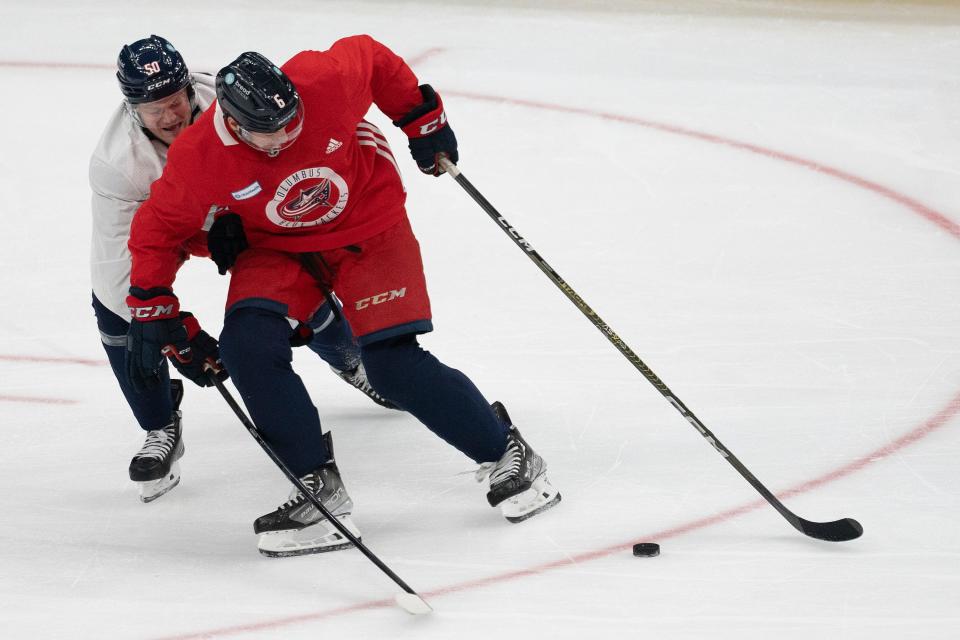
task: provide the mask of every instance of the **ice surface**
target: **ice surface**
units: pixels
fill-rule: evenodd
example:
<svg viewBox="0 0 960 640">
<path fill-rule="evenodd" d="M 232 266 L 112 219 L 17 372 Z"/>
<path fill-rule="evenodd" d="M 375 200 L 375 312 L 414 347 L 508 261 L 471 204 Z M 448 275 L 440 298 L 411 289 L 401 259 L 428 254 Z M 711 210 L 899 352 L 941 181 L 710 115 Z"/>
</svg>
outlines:
<svg viewBox="0 0 960 640">
<path fill-rule="evenodd" d="M 545 11 L 530 3 L 118 2 L 6 2 L 0 8 L 0 70 L 5 122 L 0 168 L 0 294 L 0 402 L 3 430 L 0 453 L 0 636 L 7 638 L 782 638 L 953 638 L 960 623 L 960 475 L 957 470 L 960 399 L 960 72 L 960 19 L 954 3 L 616 2 L 588 12 L 567 1 Z M 560 506 L 518 526 L 504 522 L 465 472 L 473 466 L 406 415 L 382 410 L 345 385 L 307 352 L 295 356 L 326 427 L 336 431 L 338 458 L 365 542 L 435 609 L 429 616 L 409 616 L 392 603 L 398 588 L 356 551 L 275 561 L 258 556 L 251 521 L 286 499 L 287 483 L 212 390 L 187 389 L 181 485 L 153 504 L 140 504 L 125 467 L 142 440 L 106 365 L 89 304 L 87 159 L 119 95 L 110 69 L 122 44 L 155 32 L 173 40 L 194 70 L 214 71 L 244 50 L 260 50 L 276 60 L 360 31 L 370 33 L 411 60 L 418 75 L 441 91 L 461 145 L 461 169 L 566 280 L 745 464 L 796 513 L 809 520 L 859 519 L 866 534 L 845 545 L 808 540 L 791 529 L 579 313 L 451 180 L 419 176 L 397 131 L 376 115 L 402 161 L 412 222 L 421 240 L 437 329 L 422 342 L 445 361 L 467 372 L 491 400 L 500 399 L 544 458 L 564 498 Z M 177 293 L 212 333 L 220 326 L 226 282 L 210 262 L 194 261 L 182 270 Z M 631 557 L 634 541 L 660 542 L 663 554 L 650 561 Z"/>
</svg>

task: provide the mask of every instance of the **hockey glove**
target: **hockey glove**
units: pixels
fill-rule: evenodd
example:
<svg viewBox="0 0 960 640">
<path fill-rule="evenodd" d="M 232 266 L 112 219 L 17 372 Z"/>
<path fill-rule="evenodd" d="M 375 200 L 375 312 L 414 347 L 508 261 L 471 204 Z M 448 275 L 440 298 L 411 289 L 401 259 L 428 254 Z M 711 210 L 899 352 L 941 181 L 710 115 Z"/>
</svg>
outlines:
<svg viewBox="0 0 960 640">
<path fill-rule="evenodd" d="M 314 329 L 307 324 L 300 322 L 294 328 L 289 340 L 291 347 L 297 348 L 295 347 L 305 346 L 311 343 L 315 336 Z"/>
<path fill-rule="evenodd" d="M 228 212 L 216 217 L 207 235 L 207 246 L 212 258 L 216 264 L 220 275 L 224 275 L 234 265 L 239 254 L 249 247 L 241 218 L 237 213 Z"/>
<path fill-rule="evenodd" d="M 447 121 L 442 102 L 439 96 L 430 85 L 421 85 L 420 89 L 423 102 L 393 124 L 402 129 L 409 139 L 409 149 L 421 172 L 431 175 L 438 176 L 444 173 L 439 161 L 439 156 L 446 156 L 455 165 L 458 160 L 458 154 L 456 137 Z"/>
<path fill-rule="evenodd" d="M 201 329 L 192 314 L 179 311 L 178 300 L 169 289 L 159 288 L 145 290 L 131 286 L 131 294 L 127 299 L 132 317 L 127 337 L 126 366 L 127 377 L 133 387 L 139 392 L 157 388 L 160 383 L 160 372 L 164 355 L 169 356 L 173 364 L 181 374 L 200 386 L 212 385 L 204 369 L 209 366 L 220 380 L 225 380 L 228 376 L 219 357 L 217 341 Z"/>
</svg>

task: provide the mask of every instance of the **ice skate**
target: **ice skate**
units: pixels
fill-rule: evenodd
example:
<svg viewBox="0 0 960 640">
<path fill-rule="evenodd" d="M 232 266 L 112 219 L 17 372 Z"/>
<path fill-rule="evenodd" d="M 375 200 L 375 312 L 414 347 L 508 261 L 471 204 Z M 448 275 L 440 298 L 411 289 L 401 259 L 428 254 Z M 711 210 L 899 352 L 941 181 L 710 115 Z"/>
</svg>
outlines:
<svg viewBox="0 0 960 640">
<path fill-rule="evenodd" d="M 260 517 L 254 523 L 255 533 L 259 535 L 258 548 L 261 554 L 271 557 L 283 557 L 326 552 L 353 547 L 352 543 L 325 518 L 312 502 L 295 488 L 288 500 L 276 510 Z M 335 463 L 331 457 L 330 461 L 300 478 L 303 483 L 321 502 L 327 510 L 355 536 L 359 539 L 360 533 L 350 517 L 353 504 L 344 487 Z M 329 444 L 329 434 L 324 434 Z"/>
<path fill-rule="evenodd" d="M 182 439 L 182 415 L 178 408 L 183 395 L 182 381 L 174 379 L 170 381 L 174 409 L 170 424 L 160 429 L 148 431 L 142 448 L 132 459 L 129 466 L 129 478 L 138 484 L 141 502 L 148 503 L 160 497 L 175 487 L 180 482 L 180 472 L 178 460 L 183 456 L 185 449 Z"/>
<path fill-rule="evenodd" d="M 339 370 L 331 365 L 330 369 L 342 379 L 352 386 L 358 389 L 366 395 L 374 402 L 379 405 L 389 409 L 398 409 L 398 407 L 378 394 L 369 383 L 362 361 L 355 368 L 344 371 Z"/>
<path fill-rule="evenodd" d="M 511 421 L 502 403 L 496 401 L 492 407 L 497 416 L 509 429 L 506 451 L 499 461 L 482 464 L 477 473 L 477 480 L 481 481 L 488 476 L 490 489 L 486 496 L 491 506 L 499 506 L 504 517 L 510 522 L 517 523 L 534 516 L 560 503 L 561 495 L 551 484 L 546 475 L 547 466 L 544 460 L 527 444 Z"/>
</svg>

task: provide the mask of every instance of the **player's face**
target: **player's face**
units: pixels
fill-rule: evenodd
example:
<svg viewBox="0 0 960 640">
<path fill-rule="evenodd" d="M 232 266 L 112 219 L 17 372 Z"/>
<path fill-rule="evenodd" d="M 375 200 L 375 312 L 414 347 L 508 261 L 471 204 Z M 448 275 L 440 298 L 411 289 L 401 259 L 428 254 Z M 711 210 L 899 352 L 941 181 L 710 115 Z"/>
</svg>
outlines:
<svg viewBox="0 0 960 640">
<path fill-rule="evenodd" d="M 288 146 L 292 139 L 291 135 L 284 130 L 280 130 L 272 133 L 268 133 L 252 132 L 243 130 L 240 136 L 252 146 L 260 151 L 277 153 L 282 149 Z"/>
<path fill-rule="evenodd" d="M 191 124 L 192 106 L 189 99 L 188 90 L 185 88 L 180 91 L 168 97 L 156 101 L 135 105 L 136 109 L 143 126 L 159 139 L 168 145 Z"/>
<path fill-rule="evenodd" d="M 228 118 L 231 127 L 238 137 L 256 150 L 264 152 L 271 157 L 275 157 L 282 150 L 292 145 L 302 130 L 304 112 L 302 103 L 300 103 L 294 116 L 288 124 L 282 129 L 268 133 L 250 131 L 242 127 L 232 118 Z"/>
</svg>

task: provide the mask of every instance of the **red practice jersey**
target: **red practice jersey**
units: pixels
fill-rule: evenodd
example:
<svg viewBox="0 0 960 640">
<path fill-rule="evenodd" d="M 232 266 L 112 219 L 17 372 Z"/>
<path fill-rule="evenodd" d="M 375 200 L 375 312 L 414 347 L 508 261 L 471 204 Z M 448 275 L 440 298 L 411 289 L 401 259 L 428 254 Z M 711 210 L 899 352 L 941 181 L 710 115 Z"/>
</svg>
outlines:
<svg viewBox="0 0 960 640">
<path fill-rule="evenodd" d="M 320 251 L 357 243 L 377 235 L 405 218 L 405 197 L 396 163 L 380 130 L 362 119 L 373 103 L 392 120 L 398 120 L 423 101 L 416 76 L 399 56 L 367 35 L 340 39 L 327 52 L 303 51 L 281 66 L 299 92 L 304 109 L 304 125 L 296 142 L 273 158 L 239 140 L 227 127 L 218 102 L 172 144 L 163 176 L 152 185 L 149 199 L 136 211 L 129 242 L 132 258 L 131 285 L 146 289 L 172 286 L 180 261 L 179 247 L 202 228 L 212 212 L 227 208 L 241 216 L 250 246 L 290 252 Z"/>
</svg>

